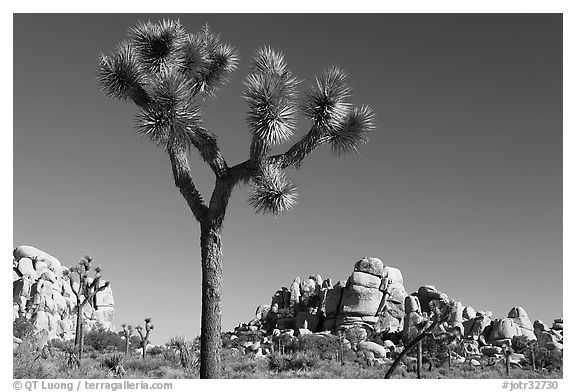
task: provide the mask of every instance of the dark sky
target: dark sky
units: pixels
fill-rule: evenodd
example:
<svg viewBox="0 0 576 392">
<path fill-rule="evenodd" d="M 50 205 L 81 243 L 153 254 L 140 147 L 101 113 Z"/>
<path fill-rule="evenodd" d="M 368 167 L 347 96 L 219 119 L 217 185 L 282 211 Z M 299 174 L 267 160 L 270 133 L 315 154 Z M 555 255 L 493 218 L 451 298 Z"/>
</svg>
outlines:
<svg viewBox="0 0 576 392">
<path fill-rule="evenodd" d="M 200 329 L 200 282 L 199 229 L 172 181 L 169 161 L 163 151 L 138 136 L 134 128 L 135 105 L 111 100 L 101 93 L 95 79 L 99 52 L 109 53 L 137 20 L 179 18 L 190 33 L 198 30 L 205 22 L 240 51 L 242 63 L 218 98 L 204 105 L 205 125 L 217 134 L 229 165 L 247 159 L 250 138 L 245 122 L 247 107 L 241 96 L 251 53 L 264 44 L 283 50 L 292 71 L 310 87 L 315 73 L 334 63 L 340 65 L 350 74 L 355 103 L 368 103 L 377 112 L 377 130 L 360 154 L 335 159 L 326 146 L 314 152 L 299 171 L 289 173 L 300 189 L 297 208 L 278 218 L 256 215 L 246 201 L 249 188 L 238 188 L 232 196 L 225 224 L 223 245 L 224 259 L 223 325 L 225 331 L 252 317 L 255 309 L 296 276 L 319 275 L 343 281 L 351 274 L 355 260 L 372 255 L 402 271 L 407 292 L 427 283 L 478 310 L 492 310 L 495 317 L 504 317 L 512 306 L 523 306 L 531 318 L 549 322 L 562 315 L 562 16 L 558 14 L 493 14 L 249 15 L 133 15 L 129 14 L 53 15 L 14 15 L 14 245 L 30 244 L 57 256 L 65 265 L 73 265 L 84 254 L 92 255 L 111 281 L 116 301 L 116 325 L 141 322 L 147 315 L 155 319 L 154 344 L 176 335 L 195 337 Z M 193 152 L 192 167 L 200 191 L 208 198 L 213 184 L 212 173 Z M 303 119 L 297 137 L 310 125 Z"/>
</svg>

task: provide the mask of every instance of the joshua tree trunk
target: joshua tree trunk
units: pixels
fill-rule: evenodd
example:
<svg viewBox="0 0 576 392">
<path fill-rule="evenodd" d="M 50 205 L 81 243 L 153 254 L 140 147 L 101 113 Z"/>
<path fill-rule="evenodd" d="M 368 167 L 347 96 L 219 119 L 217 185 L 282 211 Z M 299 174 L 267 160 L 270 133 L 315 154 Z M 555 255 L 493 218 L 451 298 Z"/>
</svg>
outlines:
<svg viewBox="0 0 576 392">
<path fill-rule="evenodd" d="M 77 313 L 76 328 L 75 335 L 74 350 L 77 357 L 77 362 L 80 366 L 83 346 L 82 348 L 83 332 L 82 323 L 83 319 L 82 314 L 82 307 L 80 303 L 77 303 Z"/>
<path fill-rule="evenodd" d="M 129 338 L 126 334 L 125 350 L 125 356 L 128 356 L 129 350 Z"/>
<path fill-rule="evenodd" d="M 417 378 L 420 379 L 421 379 L 422 362 L 422 340 L 419 340 L 417 346 Z"/>
<path fill-rule="evenodd" d="M 222 278 L 221 225 L 210 225 L 201 229 L 202 288 L 201 346 L 201 357 L 200 378 L 219 378 L 220 373 L 221 325 L 221 302 Z"/>
</svg>

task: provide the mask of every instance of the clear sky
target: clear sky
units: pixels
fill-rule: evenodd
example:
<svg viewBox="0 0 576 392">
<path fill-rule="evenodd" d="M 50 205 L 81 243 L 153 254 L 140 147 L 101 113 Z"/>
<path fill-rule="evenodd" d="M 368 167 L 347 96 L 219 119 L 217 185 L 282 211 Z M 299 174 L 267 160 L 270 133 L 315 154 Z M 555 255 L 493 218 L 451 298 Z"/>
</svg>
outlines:
<svg viewBox="0 0 576 392">
<path fill-rule="evenodd" d="M 250 139 L 245 122 L 247 107 L 241 96 L 251 53 L 264 44 L 283 50 L 293 72 L 309 87 L 315 74 L 335 63 L 347 70 L 354 89 L 353 102 L 370 104 L 377 114 L 377 130 L 359 155 L 334 158 L 327 147 L 317 149 L 291 177 L 298 184 L 300 196 L 296 209 L 278 218 L 256 215 L 246 201 L 249 188 L 236 188 L 229 205 L 223 236 L 224 269 L 223 326 L 225 331 L 253 317 L 254 310 L 295 277 L 319 274 L 334 281 L 347 279 L 356 260 L 372 255 L 401 270 L 408 293 L 428 283 L 474 309 L 493 310 L 495 317 L 504 317 L 512 306 L 523 306 L 531 318 L 549 322 L 562 315 L 562 16 L 558 14 L 389 15 L 129 15 L 43 15 L 14 16 L 14 227 L 13 246 L 28 244 L 49 252 L 66 265 L 73 265 L 84 253 L 93 256 L 114 289 L 117 328 L 122 323 L 136 324 L 150 315 L 156 326 L 151 342 L 162 343 L 174 335 L 196 336 L 200 329 L 200 271 L 199 228 L 173 182 L 168 156 L 134 131 L 135 105 L 111 100 L 100 92 L 96 80 L 99 52 L 110 52 L 138 20 L 178 17 L 189 32 L 195 32 L 206 22 L 239 50 L 243 61 L 217 99 L 204 105 L 205 125 L 219 136 L 220 147 L 230 165 L 247 159 Z M 192 151 L 192 169 L 199 189 L 207 198 L 213 186 L 213 174 Z M 297 137 L 309 129 L 302 119 Z"/>
</svg>

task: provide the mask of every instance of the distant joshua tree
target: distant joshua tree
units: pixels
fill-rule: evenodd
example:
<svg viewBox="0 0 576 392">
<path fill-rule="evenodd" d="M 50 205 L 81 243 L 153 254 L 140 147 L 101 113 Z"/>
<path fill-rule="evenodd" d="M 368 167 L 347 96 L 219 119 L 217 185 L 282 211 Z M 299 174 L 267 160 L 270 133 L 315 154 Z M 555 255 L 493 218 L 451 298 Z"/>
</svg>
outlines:
<svg viewBox="0 0 576 392">
<path fill-rule="evenodd" d="M 145 325 L 144 330 L 146 332 L 142 332 L 143 329 L 141 325 L 139 325 L 135 328 L 140 336 L 141 341 L 142 353 L 142 357 L 145 361 L 146 357 L 146 350 L 149 340 L 149 336 L 151 331 L 154 327 L 155 326 L 151 324 L 151 318 L 147 318 L 143 321 L 145 321 Z"/>
<path fill-rule="evenodd" d="M 129 352 L 129 348 L 130 340 L 134 331 L 134 328 L 130 325 L 122 324 L 122 331 L 124 335 L 125 339 L 125 355 L 127 356 Z"/>
<path fill-rule="evenodd" d="M 83 349 L 83 309 L 86 304 L 93 304 L 97 293 L 104 290 L 111 284 L 108 280 L 102 285 L 100 285 L 101 275 L 101 267 L 94 268 L 94 277 L 90 279 L 89 274 L 93 258 L 89 256 L 85 256 L 79 261 L 78 265 L 74 266 L 68 270 L 64 270 L 64 274 L 68 277 L 72 291 L 75 295 L 77 316 L 74 346 L 75 359 L 79 367 L 81 362 Z"/>
<path fill-rule="evenodd" d="M 347 101 L 351 90 L 345 72 L 334 66 L 325 70 L 300 101 L 297 92 L 300 82 L 288 68 L 282 53 L 269 47 L 263 47 L 256 51 L 246 78 L 244 95 L 248 108 L 247 122 L 252 138 L 248 160 L 230 167 L 218 147 L 216 135 L 203 125 L 200 107 L 203 101 L 216 96 L 216 92 L 229 80 L 229 75 L 237 68 L 238 54 L 232 46 L 223 42 L 205 25 L 198 33 L 188 34 L 178 21 L 163 20 L 157 23 L 141 22 L 128 30 L 128 39 L 119 44 L 111 55 L 100 55 L 99 80 L 104 93 L 113 98 L 133 101 L 138 108 L 137 125 L 139 132 L 164 149 L 169 156 L 175 183 L 200 227 L 202 279 L 201 356 L 200 378 L 218 378 L 220 369 L 222 266 L 222 228 L 228 202 L 233 189 L 239 184 L 249 184 L 254 188 L 248 202 L 259 212 L 277 215 L 289 209 L 296 203 L 297 194 L 296 185 L 285 176 L 285 169 L 300 167 L 305 157 L 321 145 L 330 144 L 335 155 L 358 150 L 360 145 L 367 142 L 367 133 L 374 129 L 374 114 L 368 106 L 355 107 Z M 215 174 L 215 185 L 209 202 L 205 202 L 194 184 L 187 154 L 193 146 Z M 310 130 L 282 154 L 270 155 L 271 148 L 288 140 L 293 136 L 298 110 L 310 120 Z"/>
</svg>

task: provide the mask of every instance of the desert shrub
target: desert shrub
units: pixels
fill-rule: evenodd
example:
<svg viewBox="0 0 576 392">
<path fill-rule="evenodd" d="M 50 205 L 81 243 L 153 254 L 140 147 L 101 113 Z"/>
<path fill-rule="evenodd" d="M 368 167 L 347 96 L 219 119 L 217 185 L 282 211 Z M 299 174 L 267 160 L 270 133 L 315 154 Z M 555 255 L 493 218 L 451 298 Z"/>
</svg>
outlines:
<svg viewBox="0 0 576 392">
<path fill-rule="evenodd" d="M 65 353 L 72 353 L 74 349 L 74 344 L 73 340 L 65 341 L 58 339 L 52 339 L 52 340 L 48 342 L 48 346 L 52 349 L 61 351 Z"/>
<path fill-rule="evenodd" d="M 43 338 L 38 334 L 28 334 L 22 338 L 22 342 L 19 346 L 13 353 L 13 377 L 18 378 L 35 379 L 56 378 L 56 367 L 53 362 L 46 361 L 48 356 L 45 347 L 40 347 L 39 341 Z"/>
<path fill-rule="evenodd" d="M 198 378 L 198 373 L 193 373 L 181 368 L 176 369 L 172 367 L 168 366 L 161 366 L 158 368 L 152 370 L 149 374 L 150 378 L 161 379 L 179 379 Z"/>
<path fill-rule="evenodd" d="M 154 346 L 148 349 L 147 350 L 147 355 L 153 356 L 162 355 L 165 349 L 159 346 Z"/>
<path fill-rule="evenodd" d="M 172 364 L 161 356 L 157 356 L 155 357 L 151 357 L 144 360 L 140 357 L 136 358 L 126 358 L 124 364 L 124 368 L 130 376 L 136 376 L 140 375 L 147 376 L 151 376 L 151 372 L 159 369 L 164 366 L 171 366 Z"/>
<path fill-rule="evenodd" d="M 247 363 L 243 363 L 237 364 L 232 367 L 234 372 L 245 372 L 252 373 L 257 369 L 258 365 L 257 363 L 253 362 L 245 362 Z"/>
<path fill-rule="evenodd" d="M 84 347 L 86 348 L 90 347 L 99 352 L 106 352 L 112 350 L 123 350 L 124 346 L 124 342 L 118 334 L 111 331 L 103 330 L 92 330 L 85 333 L 84 338 Z"/>
<path fill-rule="evenodd" d="M 306 352 L 319 358 L 319 359 L 326 360 L 336 359 L 340 349 L 340 342 L 338 337 L 333 335 L 307 335 L 297 338 L 296 345 L 298 350 Z M 343 347 L 344 354 L 344 358 L 350 360 L 355 360 L 357 356 L 353 355 L 354 351 L 346 347 Z"/>
<path fill-rule="evenodd" d="M 294 370 L 305 370 L 310 369 L 318 365 L 321 360 L 313 354 L 309 352 L 299 352 L 294 354 L 287 354 L 273 353 L 269 358 L 269 369 L 279 372 Z"/>
<path fill-rule="evenodd" d="M 23 317 L 17 317 L 13 322 L 13 336 L 14 336 L 21 339 L 33 332 L 33 326 L 31 322 L 27 318 Z"/>
<path fill-rule="evenodd" d="M 129 349 L 135 350 L 136 349 L 141 348 L 141 340 L 139 336 L 134 335 L 130 337 L 129 342 Z M 125 342 L 123 342 L 123 347 L 125 347 Z"/>
<path fill-rule="evenodd" d="M 532 362 L 532 351 L 534 354 L 534 361 L 537 369 L 545 369 L 551 371 L 560 370 L 563 366 L 563 357 L 562 352 L 554 350 L 548 350 L 542 347 L 535 347 L 533 350 L 529 349 L 525 350 L 525 356 L 529 364 L 533 363 Z"/>
<path fill-rule="evenodd" d="M 514 336 L 512 339 L 511 344 L 511 348 L 517 353 L 524 353 L 530 346 L 530 342 L 526 336 Z"/>
<path fill-rule="evenodd" d="M 423 363 L 431 365 L 429 367 L 435 366 L 437 367 L 447 363 L 448 359 L 449 351 L 449 340 L 437 340 L 432 337 L 428 337 L 422 340 L 422 351 Z M 410 351 L 409 355 L 417 355 L 417 346 Z"/>
<path fill-rule="evenodd" d="M 515 352 L 523 353 L 526 359 L 527 367 L 531 368 L 533 362 L 537 369 L 545 369 L 551 371 L 556 371 L 562 369 L 563 365 L 563 356 L 561 351 L 549 350 L 543 347 L 539 346 L 537 340 L 529 340 L 524 336 L 517 336 L 512 339 L 512 347 Z"/>
</svg>

